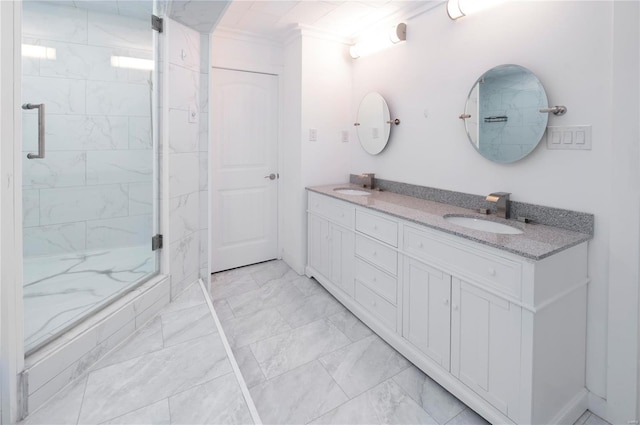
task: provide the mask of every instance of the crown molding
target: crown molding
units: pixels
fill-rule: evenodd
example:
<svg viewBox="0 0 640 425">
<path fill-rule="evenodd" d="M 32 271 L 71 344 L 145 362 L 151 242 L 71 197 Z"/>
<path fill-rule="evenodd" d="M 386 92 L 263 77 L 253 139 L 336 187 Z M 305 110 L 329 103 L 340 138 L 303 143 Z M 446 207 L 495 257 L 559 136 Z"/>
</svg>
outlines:
<svg viewBox="0 0 640 425">
<path fill-rule="evenodd" d="M 280 39 L 260 34 L 247 31 L 239 30 L 227 27 L 216 27 L 212 34 L 215 37 L 225 38 L 243 41 L 277 47 L 282 47 L 283 43 Z"/>
<path fill-rule="evenodd" d="M 284 38 L 284 45 L 288 44 L 300 37 L 311 37 L 347 45 L 352 44 L 352 40 L 348 37 L 346 37 L 311 26 L 307 25 L 297 24 L 288 31 Z"/>
</svg>

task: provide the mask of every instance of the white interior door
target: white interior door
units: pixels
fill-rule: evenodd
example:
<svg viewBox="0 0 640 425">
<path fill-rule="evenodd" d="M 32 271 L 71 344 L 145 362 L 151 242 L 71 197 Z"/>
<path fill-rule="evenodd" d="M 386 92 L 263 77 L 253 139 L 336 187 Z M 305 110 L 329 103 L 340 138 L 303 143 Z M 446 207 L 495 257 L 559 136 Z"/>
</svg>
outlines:
<svg viewBox="0 0 640 425">
<path fill-rule="evenodd" d="M 212 236 L 211 265 L 214 272 L 277 258 L 277 196 L 278 180 L 277 157 L 278 111 L 278 76 L 214 68 L 212 78 L 212 126 L 213 142 L 212 157 L 212 213 L 211 222 Z"/>
</svg>

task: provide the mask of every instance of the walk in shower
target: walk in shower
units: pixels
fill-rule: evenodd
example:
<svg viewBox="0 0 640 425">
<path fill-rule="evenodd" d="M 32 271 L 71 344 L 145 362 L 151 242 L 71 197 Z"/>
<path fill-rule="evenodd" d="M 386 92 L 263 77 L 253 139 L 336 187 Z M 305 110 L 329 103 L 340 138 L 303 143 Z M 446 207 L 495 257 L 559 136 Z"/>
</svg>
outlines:
<svg viewBox="0 0 640 425">
<path fill-rule="evenodd" d="M 156 274 L 159 267 L 158 251 L 152 251 L 152 236 L 158 232 L 158 165 L 156 76 L 157 62 L 157 37 L 151 27 L 152 1 L 24 1 L 22 15 L 22 93 L 23 105 L 23 266 L 25 351 L 32 352 Z"/>
</svg>

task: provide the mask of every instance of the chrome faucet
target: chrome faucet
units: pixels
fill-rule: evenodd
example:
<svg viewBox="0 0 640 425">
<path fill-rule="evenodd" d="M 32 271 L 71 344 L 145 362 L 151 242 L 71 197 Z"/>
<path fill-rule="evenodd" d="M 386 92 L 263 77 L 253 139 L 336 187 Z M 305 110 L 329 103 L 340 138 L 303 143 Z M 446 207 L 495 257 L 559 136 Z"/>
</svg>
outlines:
<svg viewBox="0 0 640 425">
<path fill-rule="evenodd" d="M 510 214 L 510 203 L 509 199 L 510 193 L 504 192 L 496 192 L 490 194 L 486 197 L 486 201 L 493 202 L 496 204 L 496 216 L 503 218 L 508 219 Z"/>
<path fill-rule="evenodd" d="M 357 176 L 356 177 L 356 181 L 365 188 L 372 189 L 374 189 L 374 179 L 375 173 L 364 173 Z"/>
</svg>

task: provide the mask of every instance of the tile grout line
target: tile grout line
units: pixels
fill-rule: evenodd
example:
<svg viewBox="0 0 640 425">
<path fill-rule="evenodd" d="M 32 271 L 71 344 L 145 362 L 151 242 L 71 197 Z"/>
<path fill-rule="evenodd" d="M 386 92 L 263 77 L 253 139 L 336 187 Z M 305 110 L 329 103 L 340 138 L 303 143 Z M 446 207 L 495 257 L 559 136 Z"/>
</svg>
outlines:
<svg viewBox="0 0 640 425">
<path fill-rule="evenodd" d="M 85 380 L 82 398 L 78 411 L 78 415 L 77 417 L 76 424 L 79 424 L 82 410 L 84 404 L 89 377 L 90 373 L 89 372 L 85 378 L 84 377 Z"/>
<path fill-rule="evenodd" d="M 215 311 L 211 300 L 208 295 L 203 280 L 199 277 L 198 282 L 218 331 L 229 361 L 232 367 L 234 374 L 242 392 L 246 403 L 255 425 L 262 425 L 262 421 L 260 417 L 245 381 L 241 373 L 226 336 Z"/>
</svg>

